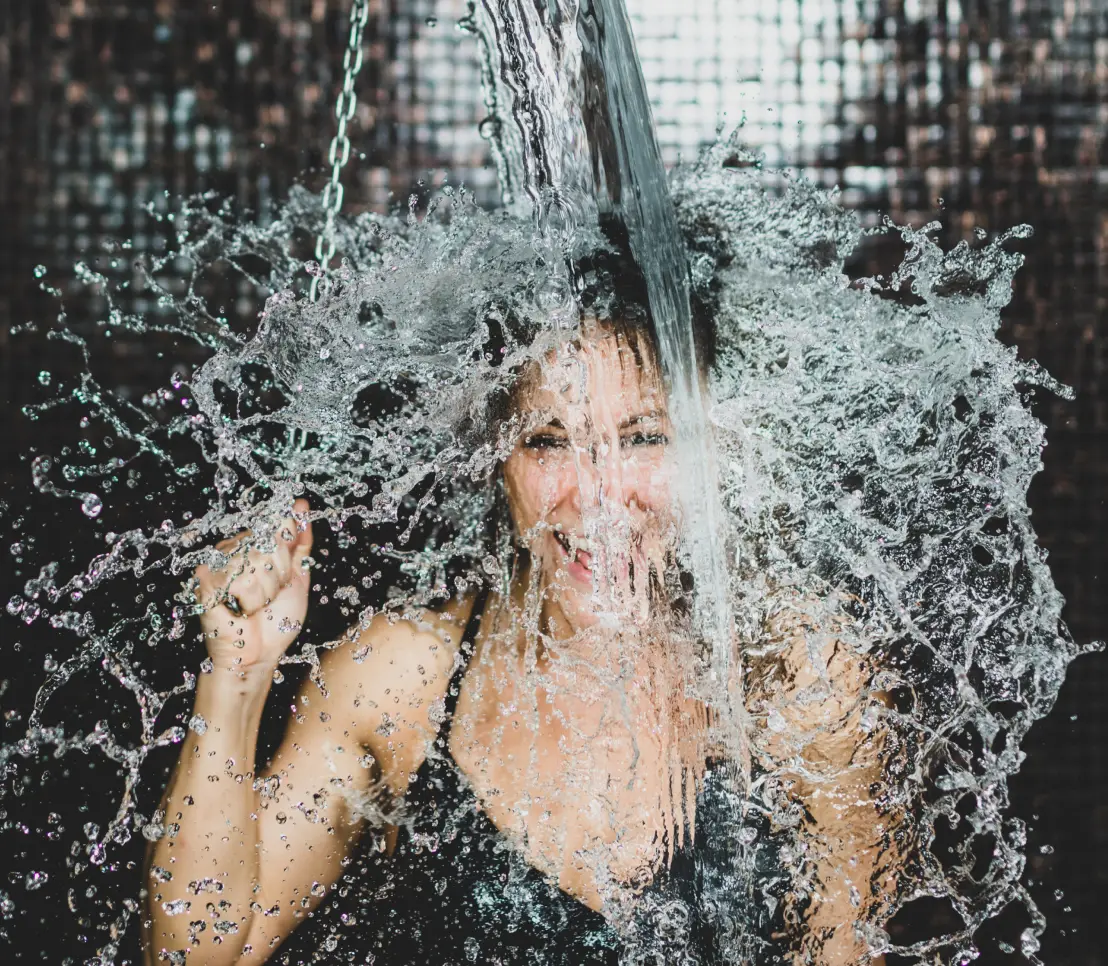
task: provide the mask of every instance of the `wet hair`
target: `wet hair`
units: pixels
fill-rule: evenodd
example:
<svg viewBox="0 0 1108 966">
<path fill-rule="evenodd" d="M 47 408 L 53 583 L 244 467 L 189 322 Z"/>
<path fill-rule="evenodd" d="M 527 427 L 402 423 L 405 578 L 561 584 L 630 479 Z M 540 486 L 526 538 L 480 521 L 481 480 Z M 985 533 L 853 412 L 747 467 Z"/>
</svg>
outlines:
<svg viewBox="0 0 1108 966">
<path fill-rule="evenodd" d="M 580 322 L 595 320 L 601 329 L 610 332 L 629 347 L 641 369 L 647 355 L 655 364 L 660 363 L 659 341 L 656 323 L 650 308 L 648 285 L 643 271 L 631 252 L 629 235 L 622 221 L 613 217 L 601 218 L 600 226 L 608 244 L 575 260 L 568 266 Z M 502 358 L 510 344 L 530 344 L 538 333 L 533 323 L 528 323 L 506 303 L 496 302 L 488 306 L 483 320 L 488 333 L 482 351 L 494 365 Z M 714 287 L 690 287 L 692 334 L 698 367 L 702 375 L 710 373 L 716 362 L 717 348 L 716 323 L 717 301 Z M 494 436 L 518 402 L 518 398 L 511 392 L 497 394 L 488 401 L 487 430 Z"/>
<path fill-rule="evenodd" d="M 571 274 L 576 284 L 577 302 L 583 318 L 591 317 L 626 340 L 637 353 L 645 336 L 653 355 L 657 358 L 659 342 L 656 323 L 650 308 L 646 277 L 632 254 L 628 232 L 622 221 L 614 218 L 604 218 L 600 226 L 611 247 L 607 249 L 597 249 L 572 264 Z M 699 368 L 704 375 L 710 372 L 716 361 L 715 292 L 709 288 L 690 291 L 693 341 Z"/>
<path fill-rule="evenodd" d="M 641 346 L 644 338 L 656 357 L 659 342 L 656 323 L 650 308 L 648 284 L 642 269 L 632 254 L 628 232 L 622 221 L 612 217 L 601 218 L 600 227 L 609 244 L 574 260 L 568 266 L 581 321 L 596 319 L 606 328 L 624 337 L 633 345 Z M 715 366 L 717 346 L 715 317 L 717 312 L 717 285 L 690 287 L 692 332 L 698 365 L 702 373 L 707 374 Z M 487 359 L 498 360 L 509 343 L 529 344 L 537 333 L 503 302 L 497 301 L 487 306 L 484 320 L 488 333 L 484 348 Z"/>
</svg>

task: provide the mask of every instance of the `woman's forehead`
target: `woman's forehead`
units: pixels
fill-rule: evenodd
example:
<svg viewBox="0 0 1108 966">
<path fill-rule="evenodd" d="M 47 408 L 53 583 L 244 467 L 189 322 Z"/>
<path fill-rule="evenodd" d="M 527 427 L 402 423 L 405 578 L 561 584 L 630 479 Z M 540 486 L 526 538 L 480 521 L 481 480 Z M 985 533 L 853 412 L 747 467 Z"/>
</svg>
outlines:
<svg viewBox="0 0 1108 966">
<path fill-rule="evenodd" d="M 620 332 L 601 331 L 583 336 L 550 351 L 525 377 L 520 398 L 521 410 L 559 411 L 569 407 L 584 408 L 604 407 L 621 411 L 664 408 L 665 399 L 660 376 L 652 351 L 642 351 L 642 343 L 633 346 Z"/>
</svg>

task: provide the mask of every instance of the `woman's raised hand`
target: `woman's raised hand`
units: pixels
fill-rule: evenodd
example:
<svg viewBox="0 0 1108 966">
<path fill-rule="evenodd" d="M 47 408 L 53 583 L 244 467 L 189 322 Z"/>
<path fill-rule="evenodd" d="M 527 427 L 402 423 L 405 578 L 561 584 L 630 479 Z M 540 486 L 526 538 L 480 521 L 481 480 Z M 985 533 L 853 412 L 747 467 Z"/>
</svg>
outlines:
<svg viewBox="0 0 1108 966">
<path fill-rule="evenodd" d="M 294 504 L 293 515 L 283 520 L 274 537 L 275 547 L 265 552 L 251 545 L 249 530 L 216 545 L 227 557 L 226 567 L 218 571 L 203 565 L 196 570 L 198 600 L 205 607 L 200 619 L 209 655 L 216 667 L 248 672 L 260 671 L 267 681 L 282 656 L 297 636 L 306 616 L 309 596 L 310 574 L 306 562 L 312 546 L 312 528 L 305 516 L 310 507 L 303 498 Z"/>
</svg>

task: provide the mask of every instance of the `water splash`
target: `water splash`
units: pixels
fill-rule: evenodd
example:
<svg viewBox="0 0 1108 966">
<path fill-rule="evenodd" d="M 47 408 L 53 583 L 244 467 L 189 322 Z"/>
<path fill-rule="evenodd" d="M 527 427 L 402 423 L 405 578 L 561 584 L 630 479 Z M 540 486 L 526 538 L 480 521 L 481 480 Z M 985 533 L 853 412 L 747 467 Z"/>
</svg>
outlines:
<svg viewBox="0 0 1108 966">
<path fill-rule="evenodd" d="M 903 815 L 898 842 L 907 871 L 884 914 L 918 896 L 944 897 L 964 924 L 953 932 L 896 948 L 876 920 L 865 928 L 874 947 L 923 958 L 969 954 L 977 927 L 1013 901 L 1027 906 L 1035 939 L 1044 923 L 1022 883 L 1024 826 L 1007 814 L 1006 782 L 1023 760 L 1019 745 L 1032 723 L 1051 708 L 1069 661 L 1080 652 L 1060 622 L 1061 603 L 1031 529 L 1025 496 L 1043 444 L 1042 428 L 1026 407 L 1030 387 L 1069 393 L 993 336 L 1021 257 L 1009 250 L 1023 230 L 944 253 L 925 230 L 897 229 L 908 252 L 893 277 L 849 283 L 841 268 L 863 233 L 831 197 L 796 179 L 779 198 L 764 193 L 754 159 L 724 142 L 672 183 L 681 232 L 692 255 L 692 285 L 715 300 L 721 345 L 710 407 L 724 510 L 718 535 L 731 560 L 728 600 L 743 639 L 751 688 L 766 682 L 750 709 L 758 735 L 787 734 L 801 755 L 806 736 L 788 732 L 789 692 L 764 671 L 782 648 L 765 629 L 790 619 L 819 627 L 837 619 L 842 645 L 880 667 L 872 685 L 887 696 L 858 726 L 886 736 L 880 801 L 885 815 Z M 310 221 L 311 199 L 296 197 L 279 221 L 263 232 L 201 202 L 185 213 L 197 240 L 182 247 L 200 268 L 217 259 L 236 266 L 263 252 L 269 270 L 242 275 L 275 291 L 256 327 L 232 328 L 193 295 L 172 299 L 173 313 L 158 324 L 191 338 L 212 354 L 196 371 L 136 407 L 96 384 L 90 375 L 43 406 L 69 406 L 111 431 L 125 457 L 40 459 L 34 467 L 37 488 L 81 506 L 142 461 L 141 487 L 205 476 L 207 505 L 181 522 L 155 520 L 111 537 L 108 549 L 83 567 L 49 560 L 7 607 L 16 641 L 41 620 L 71 635 L 69 649 L 50 658 L 23 738 L 0 749 L 8 780 L 32 774 L 44 758 L 94 753 L 125 775 L 114 817 L 82 838 L 83 869 L 100 867 L 137 832 L 164 835 L 164 820 L 139 813 L 147 757 L 205 726 L 186 711 L 168 714 L 196 685 L 189 670 L 173 684 L 151 670 L 176 664 L 197 606 L 188 593 L 137 605 L 124 619 L 104 618 L 94 603 L 114 588 L 161 574 L 182 578 L 211 557 L 210 543 L 248 526 L 269 540 L 295 495 L 311 494 L 313 519 L 328 523 L 353 570 L 321 570 L 320 591 L 363 625 L 378 610 L 417 606 L 502 573 L 507 552 L 482 527 L 494 498 L 487 481 L 513 439 L 488 437 L 489 413 L 524 365 L 567 337 L 535 296 L 546 276 L 529 221 L 482 213 L 460 193 L 447 193 L 424 220 L 363 217 L 339 225 L 346 264 L 333 293 L 316 305 L 294 291 L 296 225 Z M 103 721 L 90 730 L 67 724 L 54 696 L 102 667 L 134 700 L 128 713 L 105 691 Z M 497 359 L 488 352 L 489 320 L 512 313 L 534 337 L 503 340 Z M 114 327 L 148 333 L 153 321 L 119 309 L 106 278 L 85 276 L 105 294 Z M 774 821 L 804 843 L 787 795 L 770 793 Z M 313 638 L 283 661 L 318 673 L 323 642 Z M 783 767 L 757 739 L 753 750 L 772 781 Z M 91 354 L 62 315 L 55 333 Z M 287 444 L 289 426 L 307 434 L 307 448 Z M 817 672 L 806 693 L 814 701 L 828 684 Z M 55 881 L 27 870 L 44 894 Z"/>
<path fill-rule="evenodd" d="M 1061 622 L 1062 603 L 1031 528 L 1026 498 L 1032 476 L 1042 468 L 1043 427 L 1028 411 L 1029 394 L 1035 387 L 1072 399 L 1072 392 L 993 337 L 1022 257 L 1009 248 L 1030 230 L 1018 227 L 972 249 L 966 242 L 946 253 L 930 238 L 938 223 L 914 231 L 886 222 L 881 231 L 899 233 L 907 253 L 890 279 L 862 279 L 849 285 L 841 269 L 862 235 L 855 221 L 815 188 L 796 179 L 771 203 L 739 168 L 756 169 L 756 159 L 731 144 L 720 144 L 674 187 L 679 213 L 695 252 L 694 275 L 701 285 L 720 285 L 722 311 L 731 322 L 713 417 L 720 442 L 726 504 L 736 525 L 734 587 L 739 615 L 755 613 L 766 586 L 812 586 L 813 580 L 851 595 L 864 615 L 858 649 L 879 655 L 878 685 L 891 698 L 885 715 L 896 738 L 889 750 L 883 794 L 889 807 L 905 807 L 918 848 L 901 901 L 924 896 L 947 899 L 963 928 L 898 948 L 880 931 L 870 934 L 876 945 L 904 955 L 973 958 L 976 928 L 1011 902 L 1023 903 L 1039 936 L 1045 922 L 1022 884 L 1024 824 L 1007 814 L 1007 783 L 1025 757 L 1018 747 L 1033 722 L 1051 710 L 1069 662 L 1080 652 Z"/>
<path fill-rule="evenodd" d="M 720 919 L 727 962 L 757 959 L 757 938 L 730 902 L 741 892 L 773 916 L 778 898 L 753 875 L 768 839 L 747 813 L 764 809 L 785 864 L 794 925 L 806 900 L 841 882 L 871 947 L 924 961 L 973 959 L 979 925 L 1016 901 L 1033 923 L 1016 942 L 1033 961 L 1045 922 L 1022 884 L 1024 827 L 1007 813 L 1007 779 L 1019 769 L 1025 733 L 1052 706 L 1068 664 L 1080 651 L 1060 622 L 1061 602 L 1032 531 L 1025 497 L 1045 440 L 1027 405 L 1031 389 L 1069 393 L 994 337 L 1021 258 L 1009 249 L 1025 229 L 944 253 L 924 230 L 897 229 L 907 253 L 891 278 L 849 281 L 842 270 L 863 234 L 834 198 L 797 179 L 778 197 L 764 192 L 756 158 L 723 141 L 666 184 L 624 10 L 615 2 L 489 3 L 475 7 L 470 25 L 484 36 L 490 140 L 495 147 L 509 211 L 490 215 L 450 188 L 419 216 L 340 219 L 335 228 L 344 263 L 315 303 L 300 288 L 321 267 L 300 260 L 301 240 L 319 232 L 319 201 L 299 191 L 270 226 L 250 225 L 213 197 L 196 199 L 173 214 L 179 249 L 142 262 L 125 293 L 89 264 L 77 265 L 77 278 L 106 301 L 105 329 L 193 342 L 203 361 L 136 403 L 96 383 L 94 347 L 61 312 L 50 334 L 78 349 L 85 367 L 75 384 L 39 376 L 51 398 L 27 414 L 68 407 L 104 437 L 75 453 L 39 455 L 30 468 L 34 487 L 73 506 L 77 526 L 103 525 L 124 492 L 201 490 L 188 510 L 105 535 L 108 548 L 83 564 L 46 559 L 6 607 L 18 644 L 42 659 L 43 677 L 20 740 L 0 746 L 7 826 L 20 825 L 17 787 L 77 751 L 122 774 L 122 793 L 101 822 L 84 822 L 66 865 L 71 882 L 117 864 L 133 837 L 154 842 L 180 828 L 152 805 L 151 758 L 209 727 L 184 704 L 197 682 L 187 656 L 198 611 L 189 578 L 198 566 L 227 562 L 214 542 L 249 528 L 256 547 L 272 547 L 296 497 L 310 496 L 309 518 L 332 531 L 316 566 L 315 594 L 357 633 L 377 615 L 421 608 L 479 585 L 508 586 L 515 548 L 497 518 L 496 472 L 526 428 L 501 414 L 524 374 L 573 341 L 580 318 L 572 261 L 609 244 L 596 227 L 601 213 L 620 217 L 645 278 L 666 372 L 681 480 L 687 568 L 694 573 L 700 635 L 714 644 L 709 662 L 690 659 L 674 689 L 725 711 L 715 739 L 750 750 L 757 778 L 725 807 L 732 820 L 712 832 L 723 870 L 705 898 Z M 789 788 L 802 781 L 830 797 L 864 772 L 856 761 L 813 761 L 810 749 L 845 720 L 851 745 L 880 759 L 875 795 L 885 833 L 878 865 L 893 881 L 852 881 L 852 869 L 804 819 Z M 652 900 L 635 909 L 607 909 L 641 958 L 682 955 L 697 909 Z M 923 896 L 946 900 L 960 926 L 898 947 L 885 927 L 896 910 Z M 213 266 L 269 298 L 258 320 L 241 320 L 203 296 Z M 139 904 L 97 904 L 94 892 L 68 900 L 105 928 L 98 961 L 113 962 Z M 690 323 L 692 299 L 713 307 L 721 359 L 700 393 Z M 836 706 L 830 652 L 864 680 L 837 720 L 799 712 Z M 321 655 L 335 644 L 306 629 L 281 666 L 302 665 L 322 688 Z M 74 682 L 107 681 L 111 690 L 89 686 L 98 721 L 90 728 L 62 700 Z M 69 647 L 38 656 L 30 633 L 47 622 Z M 21 888 L 47 894 L 61 877 L 28 867 Z M 590 552 L 614 556 L 621 534 L 599 528 Z M 159 307 L 155 313 L 128 313 L 122 299 L 137 291 Z M 391 818 L 375 797 L 360 804 L 364 814 Z M 732 661 L 742 673 L 742 691 L 726 690 Z M 172 899 L 165 912 L 186 915 L 194 899 Z M 192 897 L 218 890 L 218 881 L 197 880 Z M 0 914 L 9 918 L 20 899 L 3 895 Z M 675 653 L 691 630 L 673 626 Z M 152 869 L 154 889 L 173 873 Z M 33 547 L 11 550 L 31 564 Z"/>
</svg>

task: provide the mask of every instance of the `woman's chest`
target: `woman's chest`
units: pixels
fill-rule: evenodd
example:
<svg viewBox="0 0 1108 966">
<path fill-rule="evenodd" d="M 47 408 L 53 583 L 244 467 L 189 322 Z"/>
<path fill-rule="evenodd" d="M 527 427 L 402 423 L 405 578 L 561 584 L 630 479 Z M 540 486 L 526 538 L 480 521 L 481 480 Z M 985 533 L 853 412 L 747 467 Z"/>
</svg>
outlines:
<svg viewBox="0 0 1108 966">
<path fill-rule="evenodd" d="M 665 858 L 667 838 L 673 831 L 672 779 L 654 735 L 647 730 L 598 720 L 589 725 L 580 714 L 573 718 L 575 727 L 565 727 L 557 714 L 542 718 L 510 711 L 484 720 L 460 715 L 450 737 L 450 753 L 471 788 L 478 807 L 489 822 L 536 870 L 594 910 L 651 880 Z"/>
</svg>

